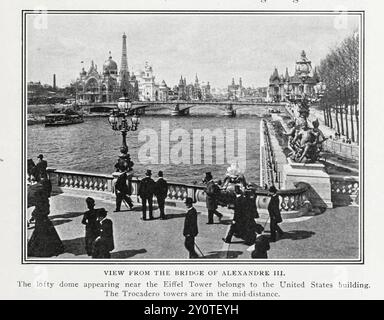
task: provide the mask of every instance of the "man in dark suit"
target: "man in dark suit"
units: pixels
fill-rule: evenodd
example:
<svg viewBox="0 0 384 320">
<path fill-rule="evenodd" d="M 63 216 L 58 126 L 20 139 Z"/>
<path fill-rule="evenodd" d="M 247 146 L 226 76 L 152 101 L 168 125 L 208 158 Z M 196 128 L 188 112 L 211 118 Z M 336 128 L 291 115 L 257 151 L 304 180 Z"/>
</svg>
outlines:
<svg viewBox="0 0 384 320">
<path fill-rule="evenodd" d="M 124 171 L 117 179 L 115 186 L 116 202 L 116 207 L 115 212 L 119 212 L 121 208 L 121 204 L 124 200 L 129 206 L 131 210 L 133 208 L 133 204 L 131 199 L 130 196 L 132 193 L 132 187 L 130 179 L 128 179 L 128 176 L 126 171 Z"/>
<path fill-rule="evenodd" d="M 189 197 L 187 197 L 185 201 L 186 207 L 187 205 L 188 210 L 185 217 L 184 225 L 183 234 L 185 238 L 185 248 L 188 250 L 190 259 L 197 258 L 199 257 L 195 250 L 195 238 L 198 234 L 197 215 L 196 209 L 193 206 L 193 199 Z"/>
<path fill-rule="evenodd" d="M 44 157 L 43 154 L 39 154 L 37 158 L 39 159 L 36 165 L 37 177 L 38 181 L 43 178 L 47 178 L 47 171 L 46 173 L 47 167 L 48 165 L 46 160 L 43 160 Z"/>
<path fill-rule="evenodd" d="M 165 204 L 165 200 L 167 196 L 168 190 L 168 186 L 167 182 L 163 177 L 163 172 L 159 170 L 158 174 L 159 178 L 156 182 L 156 196 L 158 205 L 160 212 L 160 219 L 162 220 L 166 219 L 165 213 L 164 210 Z"/>
<path fill-rule="evenodd" d="M 142 219 L 147 221 L 146 217 L 146 213 L 147 203 L 148 201 L 149 213 L 149 220 L 153 220 L 153 196 L 155 189 L 155 183 L 153 179 L 151 177 L 152 173 L 151 170 L 147 170 L 146 173 L 146 177 L 142 179 L 139 185 L 138 191 L 138 195 L 139 195 L 142 201 L 142 212 L 143 216 Z"/>
<path fill-rule="evenodd" d="M 226 243 L 231 243 L 231 241 L 232 237 L 235 233 L 240 234 L 242 233 L 240 229 L 242 228 L 243 224 L 244 217 L 245 201 L 244 197 L 241 192 L 240 188 L 237 184 L 235 187 L 235 193 L 236 197 L 234 203 L 234 214 L 231 226 L 226 237 L 221 239 Z"/>
<path fill-rule="evenodd" d="M 281 237 L 284 233 L 282 229 L 277 224 L 282 222 L 282 219 L 280 211 L 280 206 L 279 197 L 277 194 L 277 190 L 275 186 L 271 186 L 268 191 L 272 193 L 270 201 L 268 205 L 268 209 L 270 220 L 270 222 L 271 242 L 275 242 L 276 240 L 276 236 L 277 234 Z"/>
<path fill-rule="evenodd" d="M 206 206 L 208 210 L 208 220 L 207 224 L 213 224 L 213 219 L 214 215 L 217 215 L 221 221 L 222 215 L 222 214 L 217 211 L 217 197 L 220 191 L 219 187 L 217 185 L 213 180 L 213 176 L 212 176 L 211 172 L 207 172 L 205 177 L 203 181 L 207 184 L 205 192 L 206 192 Z"/>
<path fill-rule="evenodd" d="M 97 216 L 98 214 L 99 230 L 98 236 L 94 242 L 94 246 L 92 256 L 92 258 L 98 258 L 105 259 L 111 257 L 110 253 L 114 248 L 113 229 L 113 225 L 111 220 L 107 218 L 107 211 L 103 208 L 98 209 Z"/>
<path fill-rule="evenodd" d="M 81 223 L 85 225 L 85 248 L 88 255 L 90 256 L 92 255 L 93 245 L 96 238 L 98 237 L 99 233 L 99 226 L 97 209 L 95 209 L 95 201 L 92 197 L 87 197 L 86 200 L 86 204 L 88 209 L 84 214 Z"/>
</svg>

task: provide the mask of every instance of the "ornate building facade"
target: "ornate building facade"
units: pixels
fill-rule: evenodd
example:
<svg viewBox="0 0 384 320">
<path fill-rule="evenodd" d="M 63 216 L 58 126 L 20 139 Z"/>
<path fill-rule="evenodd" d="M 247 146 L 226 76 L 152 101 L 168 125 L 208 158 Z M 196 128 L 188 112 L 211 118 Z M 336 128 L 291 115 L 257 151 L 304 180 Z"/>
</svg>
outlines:
<svg viewBox="0 0 384 320">
<path fill-rule="evenodd" d="M 267 101 L 272 102 L 282 102 L 287 101 L 286 94 L 297 95 L 304 93 L 309 95 L 313 94 L 315 85 L 321 81 L 316 68 L 312 71 L 311 61 L 307 58 L 304 49 L 301 54 L 300 59 L 296 61 L 295 73 L 291 76 L 289 75 L 288 68 L 286 68 L 285 75 L 279 75 L 278 69 L 275 67 L 274 71 L 270 77 L 267 95 Z M 301 77 L 302 73 L 306 74 L 306 77 L 304 83 Z"/>
<path fill-rule="evenodd" d="M 235 81 L 233 77 L 231 85 L 228 86 L 228 99 L 231 100 L 237 100 L 241 99 L 245 97 L 245 88 L 243 87 L 242 78 L 239 78 L 239 84 L 235 84 Z"/>
<path fill-rule="evenodd" d="M 179 83 L 176 89 L 177 91 L 177 95 L 179 100 L 186 100 L 188 101 L 193 100 L 206 101 L 212 99 L 211 91 L 211 87 L 208 81 L 206 84 L 204 82 L 200 84 L 197 74 L 196 74 L 194 83 L 187 84 L 186 79 L 181 76 Z"/>
<path fill-rule="evenodd" d="M 140 101 L 168 101 L 168 95 L 169 89 L 166 84 L 164 80 L 159 84 L 155 82 L 155 78 L 152 66 L 145 62 L 144 70 L 138 72 L 136 77 L 138 81 L 138 95 Z"/>
<path fill-rule="evenodd" d="M 96 64 L 95 65 L 93 59 L 90 67 L 87 72 L 83 67 L 78 78 L 75 83 L 76 91 L 76 100 L 81 103 L 93 103 L 114 102 L 124 96 L 133 101 L 138 99 L 138 82 L 134 74 L 130 75 L 128 68 L 126 39 L 126 35 L 123 33 L 122 54 L 120 70 L 119 73 L 117 64 L 113 59 L 110 52 L 109 57 L 104 63 L 101 71 L 99 71 Z"/>
</svg>

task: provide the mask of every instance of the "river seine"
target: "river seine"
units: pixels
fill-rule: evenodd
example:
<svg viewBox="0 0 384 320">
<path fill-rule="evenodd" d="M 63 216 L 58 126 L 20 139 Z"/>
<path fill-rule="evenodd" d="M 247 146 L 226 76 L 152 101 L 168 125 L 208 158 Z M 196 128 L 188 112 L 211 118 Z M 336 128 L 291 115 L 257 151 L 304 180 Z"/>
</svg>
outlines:
<svg viewBox="0 0 384 320">
<path fill-rule="evenodd" d="M 146 115 L 141 118 L 138 131 L 128 132 L 127 141 L 132 159 L 135 163 L 134 168 L 136 175 L 143 176 L 146 169 L 151 169 L 155 178 L 158 170 L 163 170 L 166 180 L 182 183 L 189 183 L 200 182 L 205 172 L 211 171 L 215 179 L 223 179 L 227 168 L 231 163 L 225 152 L 229 144 L 234 144 L 234 156 L 238 155 L 238 151 L 242 148 L 247 152 L 244 156 L 246 167 L 245 176 L 249 182 L 259 183 L 259 130 L 261 117 L 255 116 L 240 116 L 233 118 L 229 118 L 222 116 L 189 116 L 185 117 L 151 116 Z M 27 146 L 27 156 L 35 161 L 38 154 L 42 153 L 48 162 L 49 167 L 97 173 L 112 173 L 117 159 L 122 141 L 121 133 L 112 130 L 106 117 L 99 118 L 86 118 L 84 123 L 67 126 L 55 127 L 44 127 L 44 125 L 34 125 L 28 126 Z M 170 135 L 176 129 L 185 129 L 190 135 L 190 139 L 182 141 L 180 145 L 186 142 L 190 145 L 190 160 L 177 164 L 171 160 L 167 164 L 162 161 L 162 137 Z M 220 145 L 213 140 L 212 156 L 212 164 L 205 162 L 204 148 L 201 149 L 203 163 L 195 163 L 194 159 L 193 132 L 198 129 L 221 130 L 226 138 L 225 145 Z M 158 149 L 154 159 L 154 163 L 143 163 L 138 159 L 138 155 L 145 146 L 146 141 L 139 141 L 139 133 L 143 130 L 149 131 L 158 135 Z M 218 152 L 224 152 L 224 161 L 218 161 Z M 169 133 L 164 133 L 161 129 L 165 125 L 169 125 Z M 239 129 L 246 133 L 246 139 L 240 138 Z M 170 150 L 179 141 L 169 141 Z M 234 129 L 234 135 L 227 135 L 228 129 Z"/>
</svg>

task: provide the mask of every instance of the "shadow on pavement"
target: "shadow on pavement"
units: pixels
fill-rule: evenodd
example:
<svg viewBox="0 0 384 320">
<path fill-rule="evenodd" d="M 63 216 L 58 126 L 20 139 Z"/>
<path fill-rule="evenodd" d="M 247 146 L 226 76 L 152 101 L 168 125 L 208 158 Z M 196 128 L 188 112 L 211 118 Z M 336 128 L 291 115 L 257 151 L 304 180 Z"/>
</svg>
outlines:
<svg viewBox="0 0 384 320">
<path fill-rule="evenodd" d="M 235 258 L 244 253 L 241 251 L 214 251 L 210 252 L 203 257 L 201 258 L 210 259 L 222 259 L 231 258 Z"/>
<path fill-rule="evenodd" d="M 64 252 L 66 253 L 70 253 L 76 255 L 84 255 L 86 254 L 85 247 L 85 238 L 83 237 L 79 238 L 78 238 L 67 240 L 62 240 L 62 242 L 64 246 Z"/>
<path fill-rule="evenodd" d="M 111 258 L 116 259 L 123 259 L 132 257 L 138 254 L 146 253 L 148 251 L 145 249 L 140 249 L 138 250 L 125 250 L 116 252 L 112 252 L 111 254 Z"/>
<path fill-rule="evenodd" d="M 303 230 L 294 230 L 292 231 L 284 232 L 284 234 L 280 239 L 300 240 L 306 239 L 311 237 L 316 234 L 315 233 L 315 232 Z"/>
<path fill-rule="evenodd" d="M 227 220 L 222 220 L 218 223 L 220 224 L 227 225 L 231 225 L 233 220 L 231 219 Z"/>
<path fill-rule="evenodd" d="M 50 216 L 51 221 L 52 219 L 63 218 L 74 218 L 80 216 L 84 214 L 84 212 L 66 212 L 68 213 L 56 215 Z"/>
<path fill-rule="evenodd" d="M 170 214 L 166 213 L 166 220 L 177 218 L 185 218 L 186 214 L 187 213 L 174 214 Z"/>
<path fill-rule="evenodd" d="M 53 225 L 56 226 L 67 223 L 72 222 L 72 220 L 70 219 L 63 219 L 59 220 L 51 220 Z"/>
</svg>

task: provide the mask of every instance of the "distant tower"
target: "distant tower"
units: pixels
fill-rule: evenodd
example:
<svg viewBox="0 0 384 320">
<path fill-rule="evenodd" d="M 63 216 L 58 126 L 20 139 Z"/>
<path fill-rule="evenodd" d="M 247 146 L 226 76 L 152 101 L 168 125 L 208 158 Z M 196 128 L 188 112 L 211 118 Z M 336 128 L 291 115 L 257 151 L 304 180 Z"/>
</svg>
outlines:
<svg viewBox="0 0 384 320">
<path fill-rule="evenodd" d="M 126 34 L 124 33 L 122 37 L 123 42 L 122 43 L 122 54 L 121 63 L 120 72 L 128 72 L 127 52 L 126 39 Z"/>
<path fill-rule="evenodd" d="M 241 89 L 242 87 L 242 79 L 240 76 L 239 81 L 239 85 Z"/>
<path fill-rule="evenodd" d="M 56 74 L 53 74 L 53 89 L 56 89 Z"/>
</svg>

